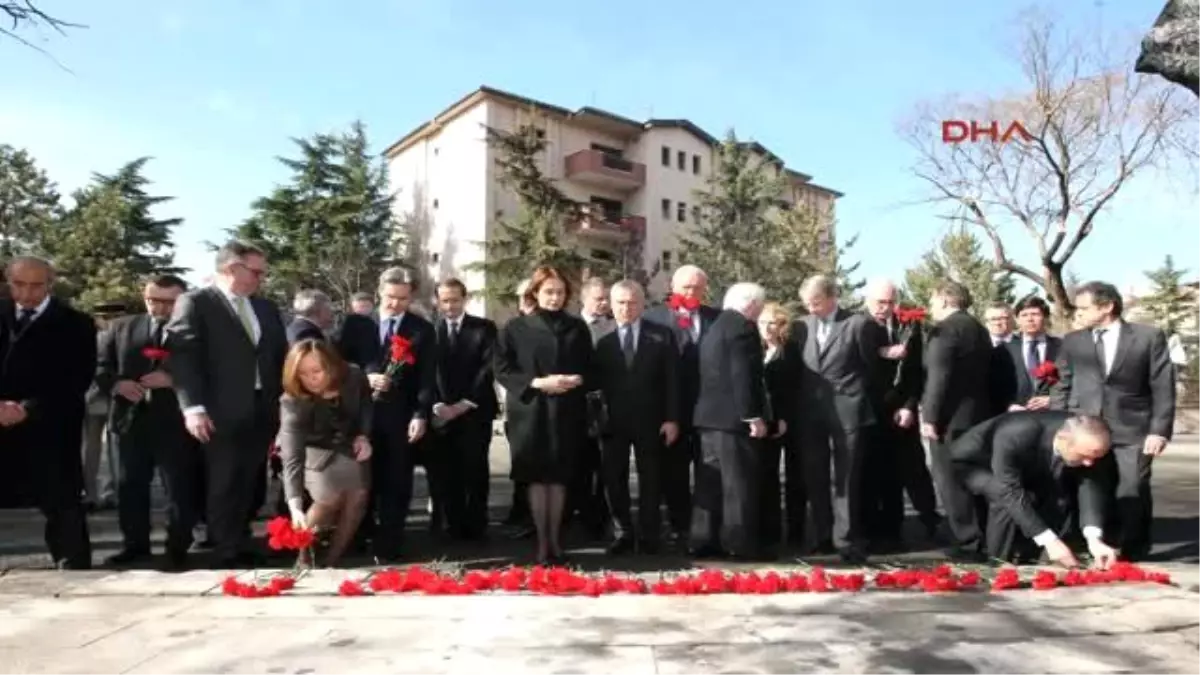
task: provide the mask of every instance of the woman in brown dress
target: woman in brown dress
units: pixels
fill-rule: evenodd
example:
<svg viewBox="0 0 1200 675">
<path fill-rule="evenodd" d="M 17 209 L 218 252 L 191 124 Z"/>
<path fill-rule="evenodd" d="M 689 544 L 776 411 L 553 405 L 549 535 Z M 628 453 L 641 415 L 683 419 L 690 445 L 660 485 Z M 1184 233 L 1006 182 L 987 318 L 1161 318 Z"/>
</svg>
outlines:
<svg viewBox="0 0 1200 675">
<path fill-rule="evenodd" d="M 335 565 L 352 540 L 362 518 L 368 501 L 371 415 L 371 393 L 366 377 L 358 367 L 347 363 L 324 341 L 307 339 L 294 344 L 285 361 L 283 379 L 284 394 L 281 398 L 281 426 L 278 439 L 283 467 L 284 491 L 293 522 L 297 527 L 334 528 L 326 563 Z M 313 502 L 306 514 L 303 508 L 303 497 L 306 489 Z"/>
</svg>

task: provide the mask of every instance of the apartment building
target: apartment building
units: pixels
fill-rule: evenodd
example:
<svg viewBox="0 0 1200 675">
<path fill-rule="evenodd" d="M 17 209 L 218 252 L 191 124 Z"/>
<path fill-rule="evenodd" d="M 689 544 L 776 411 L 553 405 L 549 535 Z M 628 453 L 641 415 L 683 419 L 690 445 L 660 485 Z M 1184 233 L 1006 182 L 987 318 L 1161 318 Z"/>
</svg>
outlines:
<svg viewBox="0 0 1200 675">
<path fill-rule="evenodd" d="M 487 145 L 485 128 L 515 130 L 535 114 L 547 142 L 541 169 L 567 196 L 588 206 L 585 216 L 570 232 L 578 246 L 588 249 L 593 256 L 617 259 L 632 236 L 643 236 L 643 267 L 651 270 L 658 261 L 661 271 L 651 283 L 651 293 L 664 292 L 672 270 L 678 266 L 678 235 L 699 218 L 694 191 L 703 188 L 714 161 L 719 140 L 686 119 L 653 119 L 641 122 L 590 107 L 573 110 L 481 86 L 385 149 L 398 219 L 408 224 L 422 253 L 427 279 L 457 276 L 472 290 L 485 288 L 486 280 L 480 272 L 466 272 L 464 267 L 485 257 L 484 246 L 497 219 L 517 214 L 516 196 L 498 184 L 494 151 Z M 790 204 L 803 203 L 827 215 L 830 226 L 827 236 L 832 244 L 835 203 L 843 194 L 812 182 L 810 176 L 791 169 L 765 147 L 751 142 L 748 147 L 768 159 L 788 180 L 790 188 L 782 197 Z M 506 308 L 486 306 L 483 299 L 475 296 L 467 311 L 500 319 L 507 314 Z"/>
</svg>

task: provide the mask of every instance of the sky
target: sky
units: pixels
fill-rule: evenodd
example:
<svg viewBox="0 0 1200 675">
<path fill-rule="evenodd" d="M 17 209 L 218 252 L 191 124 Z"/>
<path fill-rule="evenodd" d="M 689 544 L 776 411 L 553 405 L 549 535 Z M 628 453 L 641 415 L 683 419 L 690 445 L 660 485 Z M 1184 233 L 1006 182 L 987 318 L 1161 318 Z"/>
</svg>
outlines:
<svg viewBox="0 0 1200 675">
<path fill-rule="evenodd" d="M 249 214 L 249 205 L 288 175 L 275 157 L 292 153 L 291 137 L 341 129 L 362 118 L 378 151 L 482 84 L 571 108 L 590 104 L 634 119 L 686 117 L 717 136 L 730 128 L 763 144 L 815 182 L 846 194 L 838 203 L 839 235 L 860 235 L 848 258 L 861 262 L 860 275 L 899 278 L 948 227 L 938 207 L 919 203 L 928 190 L 911 172 L 917 154 L 896 131 L 896 124 L 920 102 L 956 92 L 992 95 L 1021 88 L 1022 74 L 1012 58 L 1011 22 L 1024 5 L 1016 2 L 973 3 L 969 15 L 957 0 L 811 2 L 807 1 L 613 0 L 603 3 L 472 0 L 106 0 L 61 0 L 41 3 L 57 15 L 88 27 L 37 41 L 54 58 L 0 39 L 0 142 L 28 149 L 66 193 L 85 184 L 93 171 L 108 172 L 141 155 L 152 156 L 148 171 L 157 193 L 177 197 L 158 213 L 186 219 L 177 233 L 177 261 L 204 276 L 212 263 L 204 241 L 215 241 Z M 1167 252 L 1194 275 L 1200 268 L 1195 175 L 1145 174 L 1123 190 L 1069 265 L 1081 277 L 1107 279 L 1123 287 L 1144 285 L 1143 271 L 1158 266 Z M 1076 31 L 1100 24 L 1136 37 L 1154 24 L 1160 0 L 1097 4 L 1096 0 L 1057 0 L 1053 11 Z M 1037 263 L 1031 239 L 1009 227 L 1011 257 L 1026 264 Z"/>
</svg>

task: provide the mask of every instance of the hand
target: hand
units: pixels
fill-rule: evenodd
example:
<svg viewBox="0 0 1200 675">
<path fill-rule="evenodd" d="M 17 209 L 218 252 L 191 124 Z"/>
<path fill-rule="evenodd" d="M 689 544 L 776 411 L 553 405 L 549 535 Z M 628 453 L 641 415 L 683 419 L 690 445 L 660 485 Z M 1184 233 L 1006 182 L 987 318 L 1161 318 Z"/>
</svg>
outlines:
<svg viewBox="0 0 1200 675">
<path fill-rule="evenodd" d="M 205 413 L 192 413 L 185 415 L 185 425 L 189 434 L 202 443 L 206 443 L 210 441 L 212 433 L 214 432 L 215 428 L 209 416 Z"/>
<path fill-rule="evenodd" d="M 426 420 L 414 418 L 410 422 L 408 429 L 408 443 L 415 443 L 422 438 L 426 431 Z"/>
<path fill-rule="evenodd" d="M 901 360 L 907 356 L 907 348 L 905 344 L 894 345 L 880 348 L 879 354 L 881 358 L 889 360 Z"/>
<path fill-rule="evenodd" d="M 385 392 L 389 390 L 391 386 L 391 378 L 385 374 L 379 373 L 368 374 L 368 382 L 373 391 L 378 392 Z"/>
<path fill-rule="evenodd" d="M 922 437 L 931 441 L 936 441 L 940 439 L 940 437 L 935 426 L 930 423 L 923 423 L 920 428 L 921 434 Z"/>
<path fill-rule="evenodd" d="M 460 415 L 461 411 L 457 404 L 450 405 L 443 403 L 438 403 L 433 406 L 432 412 L 437 418 L 446 422 L 451 421 Z"/>
<path fill-rule="evenodd" d="M 14 401 L 4 401 L 0 403 L 0 426 L 8 427 L 17 425 L 24 421 L 27 417 L 27 413 L 23 405 Z"/>
<path fill-rule="evenodd" d="M 1103 570 L 1105 570 L 1112 566 L 1116 561 L 1118 553 L 1115 549 L 1109 546 L 1099 538 L 1087 538 L 1087 544 L 1090 555 L 1093 557 L 1093 567 Z"/>
<path fill-rule="evenodd" d="M 750 428 L 750 438 L 764 438 L 767 434 L 767 428 L 765 422 L 760 418 L 756 418 L 749 421 L 748 424 Z"/>
<path fill-rule="evenodd" d="M 1168 441 L 1165 437 L 1152 434 L 1147 436 L 1144 443 L 1143 454 L 1155 457 L 1159 456 L 1165 451 Z"/>
<path fill-rule="evenodd" d="M 353 450 L 355 458 L 358 462 L 364 462 L 369 460 L 372 454 L 372 447 L 369 439 L 365 436 L 359 436 L 354 439 L 353 446 Z"/>
<path fill-rule="evenodd" d="M 114 388 L 114 392 L 118 395 L 131 402 L 137 402 L 143 398 L 145 391 L 145 387 L 138 382 L 130 380 L 119 380 Z"/>
<path fill-rule="evenodd" d="M 583 384 L 583 376 L 576 374 L 572 375 L 564 375 L 560 376 L 567 389 L 568 390 L 573 389 Z"/>
<path fill-rule="evenodd" d="M 1007 410 L 1009 412 L 1013 412 L 1022 411 L 1026 410 L 1025 406 L 1017 404 L 1010 404 Z"/>
<path fill-rule="evenodd" d="M 894 415 L 894 422 L 899 428 L 906 429 L 910 428 L 915 422 L 915 416 L 912 411 L 906 408 L 901 408 L 896 411 Z"/>
<path fill-rule="evenodd" d="M 776 433 L 771 437 L 776 438 L 782 437 L 787 431 L 787 424 L 785 420 L 779 420 L 777 423 L 777 428 Z"/>
<path fill-rule="evenodd" d="M 148 389 L 157 389 L 171 387 L 173 383 L 171 376 L 164 371 L 159 370 L 155 370 L 143 376 L 139 380 L 139 384 Z"/>
<path fill-rule="evenodd" d="M 572 376 L 560 375 L 549 375 L 544 377 L 535 379 L 532 384 L 536 388 L 548 394 L 556 395 L 565 393 L 577 385 L 572 383 Z"/>
<path fill-rule="evenodd" d="M 302 508 L 293 505 L 289 505 L 289 508 L 292 526 L 297 529 L 307 529 L 308 525 L 306 515 Z"/>
<path fill-rule="evenodd" d="M 1068 546 L 1060 539 L 1055 539 L 1046 545 L 1045 550 L 1049 560 L 1063 567 L 1070 568 L 1078 567 L 1078 561 Z"/>
<path fill-rule="evenodd" d="M 1026 406 L 1027 410 L 1044 410 L 1049 408 L 1049 396 L 1035 396 L 1028 400 Z"/>
<path fill-rule="evenodd" d="M 668 421 L 663 423 L 660 427 L 660 434 L 664 440 L 664 444 L 668 446 L 672 445 L 677 441 L 679 434 L 679 429 L 676 423 Z"/>
</svg>

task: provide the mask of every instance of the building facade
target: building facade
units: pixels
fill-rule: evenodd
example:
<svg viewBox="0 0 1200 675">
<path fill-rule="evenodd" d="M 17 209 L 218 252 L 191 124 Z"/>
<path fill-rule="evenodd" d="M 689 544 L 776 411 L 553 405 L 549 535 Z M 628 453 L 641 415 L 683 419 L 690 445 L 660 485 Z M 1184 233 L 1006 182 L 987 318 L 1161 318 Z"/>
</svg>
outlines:
<svg viewBox="0 0 1200 675">
<path fill-rule="evenodd" d="M 398 219 L 408 227 L 421 257 L 421 273 L 431 280 L 457 275 L 474 292 L 486 287 L 482 272 L 466 272 L 466 266 L 485 258 L 484 244 L 497 220 L 517 214 L 516 196 L 498 184 L 495 154 L 486 141 L 486 128 L 511 131 L 534 119 L 544 131 L 546 143 L 541 169 L 569 198 L 586 205 L 586 216 L 571 231 L 576 244 L 597 257 L 619 257 L 631 237 L 642 237 L 643 268 L 660 270 L 651 283 L 651 293 L 664 292 L 672 270 L 678 266 L 678 235 L 699 218 L 694 192 L 705 187 L 720 141 L 685 119 L 657 119 L 640 122 L 587 106 L 574 111 L 482 86 L 390 146 L 385 152 Z M 841 193 L 812 183 L 810 176 L 788 168 L 767 149 L 753 142 L 748 146 L 786 176 L 789 188 L 782 197 L 790 204 L 802 203 L 827 217 L 826 236 L 833 250 L 835 204 Z M 484 299 L 475 293 L 467 311 L 496 318 L 505 317 L 511 308 L 487 306 Z"/>
</svg>

